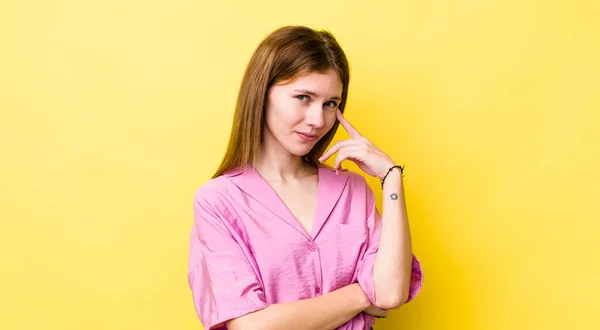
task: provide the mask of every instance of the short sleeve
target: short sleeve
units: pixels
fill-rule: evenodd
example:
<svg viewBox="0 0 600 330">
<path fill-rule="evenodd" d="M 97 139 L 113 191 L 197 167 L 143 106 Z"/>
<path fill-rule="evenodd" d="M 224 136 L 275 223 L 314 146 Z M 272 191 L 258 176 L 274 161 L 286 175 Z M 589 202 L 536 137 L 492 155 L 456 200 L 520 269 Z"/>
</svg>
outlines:
<svg viewBox="0 0 600 330">
<path fill-rule="evenodd" d="M 369 235 L 366 251 L 359 262 L 357 280 L 359 284 L 373 305 L 375 305 L 375 288 L 373 276 L 373 272 L 376 255 L 378 250 L 382 224 L 381 215 L 376 207 L 373 195 L 371 190 L 367 185 L 367 203 L 369 211 L 367 218 L 367 223 Z M 410 288 L 408 298 L 405 303 L 412 301 L 422 288 L 422 271 L 421 264 L 417 258 L 413 253 L 412 258 L 412 269 L 410 283 Z"/>
<path fill-rule="evenodd" d="M 221 205 L 211 200 L 210 196 L 201 196 L 197 194 L 194 200 L 194 223 L 190 238 L 188 272 L 188 282 L 191 289 L 196 312 L 205 329 L 221 329 L 226 328 L 224 322 L 267 307 L 263 288 L 258 278 L 256 269 L 249 253 L 242 240 L 234 231 Z"/>
</svg>

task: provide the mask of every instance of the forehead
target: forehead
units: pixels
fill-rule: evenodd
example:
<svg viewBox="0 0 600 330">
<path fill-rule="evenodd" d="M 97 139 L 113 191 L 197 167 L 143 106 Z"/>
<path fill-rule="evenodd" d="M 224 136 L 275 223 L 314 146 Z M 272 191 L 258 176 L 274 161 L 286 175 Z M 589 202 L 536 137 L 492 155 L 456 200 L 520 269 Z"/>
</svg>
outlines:
<svg viewBox="0 0 600 330">
<path fill-rule="evenodd" d="M 342 91 L 342 83 L 336 71 L 331 69 L 324 72 L 311 72 L 301 75 L 290 80 L 277 83 L 276 86 L 280 86 L 290 90 L 299 89 L 328 94 L 327 96 L 340 96 Z"/>
</svg>

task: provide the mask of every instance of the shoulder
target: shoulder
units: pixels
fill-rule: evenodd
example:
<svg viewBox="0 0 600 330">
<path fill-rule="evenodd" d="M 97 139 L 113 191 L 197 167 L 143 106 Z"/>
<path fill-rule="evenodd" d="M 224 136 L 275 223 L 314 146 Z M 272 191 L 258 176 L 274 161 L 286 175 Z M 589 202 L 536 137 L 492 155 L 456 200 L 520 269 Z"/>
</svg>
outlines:
<svg viewBox="0 0 600 330">
<path fill-rule="evenodd" d="M 345 172 L 348 177 L 348 180 L 350 184 L 357 186 L 361 189 L 369 189 L 366 179 L 363 175 L 356 172 L 351 171 L 347 170 Z"/>
<path fill-rule="evenodd" d="M 347 184 L 354 189 L 365 190 L 370 190 L 370 188 L 364 175 L 360 173 L 345 169 L 340 172 L 339 176 L 342 177 L 346 177 L 347 179 Z M 335 172 L 334 168 L 329 170 Z"/>
<path fill-rule="evenodd" d="M 372 194 L 372 190 L 369 185 L 364 175 L 360 173 L 345 169 L 340 171 L 339 175 L 335 176 L 335 169 L 326 165 L 322 165 L 323 169 L 334 174 L 332 175 L 340 179 L 336 180 L 346 180 L 346 189 L 354 194 L 358 193 L 365 194 Z"/>
<path fill-rule="evenodd" d="M 240 174 L 242 171 L 232 171 L 215 178 L 212 178 L 206 181 L 196 188 L 194 195 L 194 202 L 216 208 L 221 208 L 230 195 L 232 187 L 235 187 L 232 181 L 232 178 Z"/>
<path fill-rule="evenodd" d="M 352 203 L 355 203 L 366 206 L 367 210 L 370 210 L 373 206 L 375 202 L 375 195 L 373 190 L 369 184 L 367 178 L 363 175 L 355 172 L 349 171 L 345 171 L 345 175 L 348 176 L 347 188 L 351 196 Z"/>
</svg>

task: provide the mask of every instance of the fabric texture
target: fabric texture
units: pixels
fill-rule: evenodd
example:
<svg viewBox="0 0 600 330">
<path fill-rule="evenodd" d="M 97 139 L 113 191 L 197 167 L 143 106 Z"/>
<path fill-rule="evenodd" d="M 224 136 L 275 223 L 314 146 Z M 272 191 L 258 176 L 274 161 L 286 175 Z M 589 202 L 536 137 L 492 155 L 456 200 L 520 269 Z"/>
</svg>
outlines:
<svg viewBox="0 0 600 330">
<path fill-rule="evenodd" d="M 373 193 L 363 177 L 347 170 L 337 175 L 329 168 L 321 167 L 319 171 L 317 202 L 311 233 L 307 233 L 267 182 L 253 168 L 231 172 L 209 181 L 198 188 L 194 197 L 194 222 L 190 237 L 189 266 L 188 279 L 198 317 L 206 329 L 226 329 L 224 322 L 264 308 L 272 304 L 316 297 L 354 283 L 359 283 L 371 302 L 375 305 L 375 290 L 373 280 L 373 265 L 378 248 L 381 226 L 381 216 L 375 205 Z M 408 302 L 412 300 L 422 288 L 422 267 L 414 255 Z M 344 330 L 370 329 L 375 321 L 373 316 L 362 313 L 337 329 Z"/>
</svg>

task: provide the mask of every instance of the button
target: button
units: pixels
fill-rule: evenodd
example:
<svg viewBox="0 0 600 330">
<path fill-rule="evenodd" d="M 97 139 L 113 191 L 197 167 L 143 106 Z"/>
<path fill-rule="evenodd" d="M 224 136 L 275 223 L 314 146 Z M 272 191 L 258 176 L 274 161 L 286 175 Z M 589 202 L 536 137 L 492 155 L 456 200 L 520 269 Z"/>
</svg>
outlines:
<svg viewBox="0 0 600 330">
<path fill-rule="evenodd" d="M 315 290 L 316 293 L 319 294 L 321 293 L 321 288 L 320 287 L 316 287 Z"/>
<path fill-rule="evenodd" d="M 309 247 L 309 248 L 311 251 L 315 251 L 316 250 L 316 246 L 315 245 L 311 243 Z"/>
</svg>

